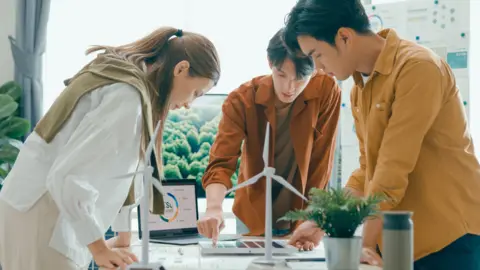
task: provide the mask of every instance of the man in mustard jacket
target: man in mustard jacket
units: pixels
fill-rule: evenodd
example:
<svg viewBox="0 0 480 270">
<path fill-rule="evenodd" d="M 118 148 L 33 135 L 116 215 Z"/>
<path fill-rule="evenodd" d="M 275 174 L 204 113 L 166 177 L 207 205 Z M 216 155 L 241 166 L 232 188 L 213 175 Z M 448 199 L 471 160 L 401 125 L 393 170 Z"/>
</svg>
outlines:
<svg viewBox="0 0 480 270">
<path fill-rule="evenodd" d="M 445 61 L 430 50 L 399 37 L 393 29 L 386 29 L 377 34 L 371 32 L 368 18 L 360 0 L 299 0 L 288 16 L 285 39 L 289 47 L 313 58 L 317 67 L 343 81 L 352 75 L 355 83 L 351 93 L 351 106 L 360 148 L 360 166 L 349 179 L 346 189 L 360 197 L 378 193 L 384 194 L 390 199 L 381 205 L 381 210 L 405 210 L 413 212 L 415 269 L 480 269 L 480 165 L 475 155 L 462 100 L 451 69 Z M 366 221 L 363 232 L 364 260 L 371 263 L 381 261 L 380 255 L 374 251 L 377 245 L 382 249 L 381 233 L 383 221 L 376 219 Z"/>
</svg>

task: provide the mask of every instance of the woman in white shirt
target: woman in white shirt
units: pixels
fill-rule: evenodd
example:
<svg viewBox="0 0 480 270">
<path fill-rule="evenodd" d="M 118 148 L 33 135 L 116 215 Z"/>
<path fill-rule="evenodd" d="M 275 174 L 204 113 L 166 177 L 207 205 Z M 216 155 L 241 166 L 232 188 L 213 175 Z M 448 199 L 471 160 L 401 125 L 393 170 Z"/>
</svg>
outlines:
<svg viewBox="0 0 480 270">
<path fill-rule="evenodd" d="M 67 270 L 87 269 L 92 257 L 99 266 L 107 268 L 124 267 L 136 260 L 135 255 L 123 250 L 114 248 L 104 240 L 104 234 L 110 226 L 117 231 L 126 231 L 128 236 L 130 206 L 122 207 L 132 184 L 132 178 L 114 178 L 135 171 L 143 160 L 147 137 L 152 134 L 151 126 L 159 120 L 164 120 L 169 110 L 188 106 L 196 98 L 206 93 L 218 82 L 220 74 L 219 59 L 214 45 L 204 36 L 170 27 L 163 27 L 133 43 L 117 47 L 97 46 L 87 52 L 104 51 L 75 76 L 25 142 L 13 168 L 4 182 L 0 195 L 0 263 L 4 270 L 58 269 Z M 162 135 L 156 138 L 158 155 Z"/>
</svg>

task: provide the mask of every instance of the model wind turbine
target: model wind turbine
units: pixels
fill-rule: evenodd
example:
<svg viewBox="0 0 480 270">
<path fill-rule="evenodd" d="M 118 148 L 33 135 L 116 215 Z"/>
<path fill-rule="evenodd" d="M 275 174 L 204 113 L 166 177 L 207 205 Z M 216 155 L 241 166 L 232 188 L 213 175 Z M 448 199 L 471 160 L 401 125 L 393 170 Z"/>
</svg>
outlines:
<svg viewBox="0 0 480 270">
<path fill-rule="evenodd" d="M 265 177 L 266 179 L 265 223 L 265 257 L 254 261 L 256 263 L 260 264 L 275 265 L 283 260 L 274 260 L 272 253 L 272 179 L 276 181 L 307 202 L 309 200 L 304 196 L 281 176 L 275 175 L 275 168 L 269 166 L 269 150 L 270 128 L 268 121 L 267 123 L 266 130 L 263 153 L 264 166 L 264 170 L 250 179 L 239 184 L 235 187 L 227 191 L 226 194 L 236 190 L 256 183 L 261 177 Z"/>
<path fill-rule="evenodd" d="M 163 269 L 161 264 L 157 263 L 149 263 L 149 249 L 150 231 L 148 226 L 149 208 L 149 192 L 151 183 L 163 195 L 163 188 L 160 181 L 153 177 L 153 169 L 150 158 L 155 145 L 155 139 L 157 138 L 161 122 L 159 120 L 145 152 L 145 169 L 142 171 L 138 171 L 120 176 L 114 178 L 119 178 L 132 177 L 138 174 L 143 174 L 143 195 L 140 202 L 141 214 L 141 223 L 143 235 L 142 236 L 142 254 L 140 263 L 135 263 L 127 267 L 127 269 L 134 270 L 156 270 Z M 163 175 L 159 170 L 159 176 Z"/>
</svg>

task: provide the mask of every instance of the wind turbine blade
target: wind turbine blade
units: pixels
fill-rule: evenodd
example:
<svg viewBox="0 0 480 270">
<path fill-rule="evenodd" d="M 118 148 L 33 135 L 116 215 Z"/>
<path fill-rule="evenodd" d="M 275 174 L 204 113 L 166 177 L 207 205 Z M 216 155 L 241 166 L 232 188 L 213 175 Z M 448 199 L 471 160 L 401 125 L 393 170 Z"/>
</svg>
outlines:
<svg viewBox="0 0 480 270">
<path fill-rule="evenodd" d="M 139 174 L 143 174 L 146 172 L 142 170 L 143 171 L 137 171 L 132 173 L 128 173 L 123 175 L 116 176 L 109 179 L 111 180 L 117 180 L 121 179 L 135 176 Z"/>
<path fill-rule="evenodd" d="M 225 194 L 227 194 L 231 193 L 231 192 L 241 188 L 245 187 L 249 185 L 251 185 L 257 182 L 260 178 L 264 176 L 263 173 L 264 172 L 261 172 L 248 180 L 236 185 L 235 187 L 231 188 L 231 189 L 226 191 Z"/>
<path fill-rule="evenodd" d="M 158 122 L 155 128 L 154 132 L 152 136 L 145 152 L 145 156 L 147 167 L 150 163 L 150 160 L 151 154 L 155 145 L 155 141 L 158 135 L 159 129 L 161 125 L 161 121 L 158 121 Z"/>
<path fill-rule="evenodd" d="M 272 176 L 272 178 L 278 182 L 286 188 L 290 190 L 290 191 L 294 193 L 298 196 L 302 198 L 303 200 L 308 201 L 308 199 L 295 188 L 293 186 L 280 176 L 276 175 Z"/>
<path fill-rule="evenodd" d="M 164 194 L 163 187 L 161 183 L 161 181 L 160 181 L 154 177 L 151 178 L 153 186 L 162 194 Z"/>
<path fill-rule="evenodd" d="M 269 161 L 268 156 L 269 158 L 269 148 L 270 130 L 270 126 L 268 122 L 267 121 L 266 130 L 264 143 L 263 156 L 264 166 L 267 167 L 269 166 L 268 161 Z"/>
</svg>

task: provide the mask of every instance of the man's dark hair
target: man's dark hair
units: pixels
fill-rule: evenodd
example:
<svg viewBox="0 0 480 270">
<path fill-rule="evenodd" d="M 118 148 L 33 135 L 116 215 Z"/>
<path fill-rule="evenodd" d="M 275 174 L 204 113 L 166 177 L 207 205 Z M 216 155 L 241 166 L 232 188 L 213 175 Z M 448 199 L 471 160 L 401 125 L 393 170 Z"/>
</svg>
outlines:
<svg viewBox="0 0 480 270">
<path fill-rule="evenodd" d="M 314 65 L 313 61 L 311 57 L 303 56 L 298 56 L 292 53 L 288 50 L 286 45 L 283 39 L 284 33 L 284 28 L 281 28 L 270 40 L 267 49 L 268 58 L 272 65 L 278 69 L 280 69 L 286 59 L 290 59 L 294 63 L 296 74 L 297 79 L 301 79 L 307 77 L 305 76 L 311 75 L 314 69 Z"/>
<path fill-rule="evenodd" d="M 284 37 L 285 42 L 288 48 L 293 51 L 297 51 L 300 49 L 298 44 L 297 37 L 301 35 L 310 36 L 320 41 L 326 42 L 335 47 L 335 38 L 339 29 L 343 27 L 350 28 L 360 34 L 371 34 L 369 19 L 360 0 L 299 0 L 287 16 Z"/>
</svg>

